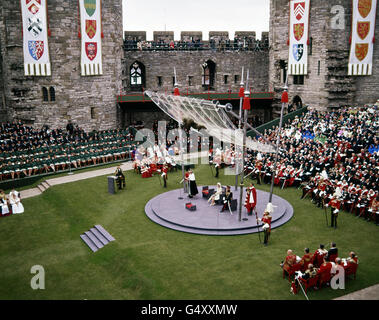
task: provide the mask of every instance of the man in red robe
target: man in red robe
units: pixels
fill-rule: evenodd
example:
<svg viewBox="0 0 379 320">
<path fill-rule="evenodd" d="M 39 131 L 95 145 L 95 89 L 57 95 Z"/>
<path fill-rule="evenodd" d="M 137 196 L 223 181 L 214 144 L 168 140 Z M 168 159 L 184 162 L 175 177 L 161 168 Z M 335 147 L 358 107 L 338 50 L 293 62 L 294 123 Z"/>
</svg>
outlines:
<svg viewBox="0 0 379 320">
<path fill-rule="evenodd" d="M 323 244 L 320 244 L 320 245 L 319 249 L 316 250 L 313 255 L 312 261 L 314 266 L 318 268 L 319 267 L 320 267 L 323 262 L 323 258 L 327 255 L 328 251 L 325 249 Z"/>
<path fill-rule="evenodd" d="M 296 262 L 296 256 L 293 252 L 292 250 L 288 250 L 287 253 L 287 255 L 284 262 L 281 265 L 284 271 L 288 274 L 288 273 L 292 267 Z"/>
<path fill-rule="evenodd" d="M 256 190 L 253 183 L 251 183 L 250 187 L 246 190 L 247 192 L 245 202 L 245 206 L 247 210 L 248 214 L 248 215 L 252 215 L 252 213 L 257 203 L 257 195 Z"/>
<path fill-rule="evenodd" d="M 301 266 L 302 266 L 301 270 L 304 272 L 308 269 L 308 265 L 312 262 L 313 255 L 309 252 L 309 248 L 305 248 L 304 250 L 304 254 L 300 262 Z"/>
<path fill-rule="evenodd" d="M 324 257 L 323 262 L 320 267 L 317 273 L 319 276 L 319 287 L 321 287 L 323 283 L 327 283 L 330 281 L 331 277 L 331 271 L 333 267 L 333 265 L 331 262 L 327 261 L 326 257 Z"/>
</svg>

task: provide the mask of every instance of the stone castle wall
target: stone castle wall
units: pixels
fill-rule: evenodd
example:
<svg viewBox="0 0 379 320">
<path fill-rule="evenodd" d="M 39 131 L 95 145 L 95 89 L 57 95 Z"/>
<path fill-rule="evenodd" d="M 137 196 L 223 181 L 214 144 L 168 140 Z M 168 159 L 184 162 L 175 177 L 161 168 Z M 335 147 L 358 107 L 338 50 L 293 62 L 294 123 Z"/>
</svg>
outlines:
<svg viewBox="0 0 379 320">
<path fill-rule="evenodd" d="M 157 50 L 152 49 L 140 50 L 131 50 L 126 46 L 123 62 L 123 94 L 135 94 L 135 89 L 130 84 L 130 68 L 136 61 L 145 67 L 145 83 L 142 90 L 173 93 L 174 87 L 174 66 L 176 71 L 179 89 L 182 94 L 201 93 L 207 94 L 209 92 L 217 93 L 238 92 L 240 87 L 242 67 L 244 67 L 244 79 L 246 79 L 246 73 L 249 69 L 249 87 L 254 92 L 268 92 L 268 74 L 269 54 L 267 50 L 258 51 L 245 49 L 235 50 L 221 46 L 221 42 L 229 40 L 232 46 L 234 39 L 230 39 L 227 31 L 209 31 L 209 39 L 214 40 L 215 45 L 213 49 L 209 46 L 210 41 L 204 41 L 202 32 L 194 31 L 181 31 L 181 41 L 199 41 L 205 46 L 205 50 L 198 49 L 190 50 L 175 49 Z M 126 125 L 142 119 L 148 125 L 157 120 L 169 118 L 156 107 L 152 107 L 150 112 L 146 111 L 146 104 L 142 105 L 137 103 L 125 103 L 122 107 L 122 123 Z M 215 76 L 213 86 L 202 86 L 203 69 L 202 64 L 209 60 L 215 62 Z M 271 113 L 267 108 L 271 109 L 267 101 L 256 100 L 251 114 L 258 114 L 262 119 L 270 120 Z M 146 41 L 146 31 L 125 31 L 124 36 L 125 40 Z M 161 40 L 169 44 L 173 39 L 173 31 L 160 32 L 154 31 L 154 41 Z M 253 31 L 236 31 L 235 35 L 242 39 L 247 38 L 255 40 L 257 34 Z M 268 38 L 268 32 L 262 33 L 262 39 Z M 239 100 L 232 103 L 239 105 Z M 139 87 L 137 91 L 142 92 Z"/>
<path fill-rule="evenodd" d="M 123 49 L 122 12 L 122 0 L 102 1 L 102 19 L 104 36 L 102 40 L 103 58 L 103 75 L 87 77 L 80 76 L 80 40 L 78 36 L 78 1 L 60 0 L 49 0 L 49 20 L 51 32 L 49 43 L 52 77 L 24 77 L 20 5 L 18 1 L 3 1 L 0 11 L 0 121 L 19 119 L 37 127 L 46 124 L 53 127 L 65 126 L 69 119 L 88 130 L 112 128 L 119 126 L 125 117 L 117 103 L 117 95 L 132 93 L 129 82 L 129 67 L 135 60 L 143 63 L 146 69 L 145 89 L 173 92 L 173 67 L 177 69 L 177 78 L 181 92 L 207 92 L 209 88 L 202 86 L 202 64 L 209 59 L 216 63 L 215 80 L 212 92 L 238 91 L 241 79 L 241 67 L 250 70 L 250 85 L 253 91 L 275 91 L 274 109 L 278 112 L 280 105 L 280 94 L 284 84 L 282 62 L 288 62 L 288 0 L 270 0 L 270 33 L 262 33 L 262 41 L 269 39 L 270 51 L 244 51 L 215 49 L 211 50 L 128 51 Z M 309 74 L 305 76 L 303 85 L 295 85 L 293 76 L 289 76 L 289 90 L 290 100 L 298 95 L 304 104 L 320 108 L 350 104 L 374 103 L 379 97 L 379 41 L 375 41 L 373 76 L 352 77 L 347 75 L 351 21 L 351 0 L 312 0 L 310 16 L 311 21 L 309 37 L 312 44 L 312 53 L 308 56 Z M 343 29 L 333 29 L 330 25 L 336 14 L 331 11 L 337 5 L 343 6 Z M 180 39 L 184 41 L 199 40 L 208 46 L 210 41 L 203 41 L 201 32 L 183 31 Z M 225 31 L 211 31 L 208 36 L 218 44 L 227 40 L 233 41 Z M 43 102 L 42 87 L 55 88 L 56 102 Z M 124 39 L 146 41 L 146 31 L 127 31 Z M 154 39 L 173 40 L 173 32 L 154 32 Z M 237 36 L 255 40 L 256 36 L 254 31 L 235 31 Z M 379 13 L 376 20 L 375 38 L 379 39 Z M 161 85 L 157 84 L 161 76 Z"/>
<path fill-rule="evenodd" d="M 209 90 L 202 86 L 203 63 L 211 59 L 216 64 L 215 77 L 215 83 L 212 89 L 217 92 L 227 92 L 229 89 L 235 92 L 239 90 L 241 78 L 241 70 L 244 66 L 246 78 L 246 70 L 249 69 L 250 73 L 250 77 L 249 84 L 255 92 L 264 92 L 268 91 L 268 71 L 269 59 L 268 51 L 227 50 L 226 48 L 222 49 L 218 46 L 213 50 L 145 50 L 137 51 L 129 50 L 125 50 L 123 65 L 123 88 L 125 92 L 131 91 L 130 84 L 129 73 L 130 67 L 136 60 L 145 66 L 146 77 L 145 90 L 165 91 L 169 92 L 173 91 L 173 85 L 174 67 L 176 68 L 177 76 L 177 80 L 180 86 L 181 90 L 191 93 L 198 93 Z M 201 41 L 201 43 L 208 45 L 208 41 L 203 41 L 201 32 L 191 31 L 181 32 L 181 40 L 189 42 L 191 38 Z M 222 31 L 209 31 L 209 39 L 213 38 L 217 42 L 228 39 L 232 42 L 234 40 L 228 38 L 228 32 Z M 160 32 L 154 31 L 154 41 L 162 40 L 166 42 L 173 40 L 173 31 Z M 124 33 L 125 39 L 130 40 L 138 39 L 142 40 L 146 39 L 146 32 L 133 32 L 127 31 Z M 255 39 L 255 32 L 246 32 L 240 31 L 235 33 L 237 36 Z M 262 38 L 267 38 L 268 34 L 264 31 Z M 161 77 L 161 85 L 158 85 L 158 77 Z"/>
<path fill-rule="evenodd" d="M 174 89 L 173 83 L 174 67 L 176 68 L 177 80 L 181 91 L 192 93 L 208 92 L 208 87 L 202 87 L 202 77 L 203 71 L 202 64 L 210 59 L 216 64 L 215 77 L 215 84 L 212 91 L 219 92 L 228 92 L 229 89 L 233 92 L 238 92 L 240 86 L 241 76 L 241 68 L 245 67 L 245 78 L 247 68 L 250 73 L 249 84 L 254 92 L 264 92 L 268 91 L 268 52 L 233 51 L 229 52 L 199 51 L 130 51 L 125 54 L 124 66 L 123 87 L 126 93 L 130 90 L 129 68 L 136 60 L 145 66 L 146 80 L 145 90 L 165 91 L 170 92 Z M 158 77 L 161 77 L 162 85 L 158 86 Z"/>
<path fill-rule="evenodd" d="M 351 29 L 351 0 L 333 0 L 329 1 L 317 0 L 311 0 L 309 38 L 312 43 L 312 54 L 308 56 L 309 73 L 304 78 L 304 85 L 294 85 L 294 76 L 289 76 L 289 93 L 290 99 L 297 95 L 302 99 L 303 103 L 318 108 L 332 107 L 349 104 L 356 104 L 375 103 L 379 96 L 379 41 L 374 42 L 373 75 L 356 77 L 348 76 L 348 63 L 350 46 L 349 41 Z M 280 60 L 288 61 L 288 48 L 287 44 L 289 16 L 289 0 L 270 0 L 270 43 L 271 47 L 269 68 L 270 78 L 269 84 L 270 90 L 277 92 L 276 98 L 280 98 L 280 93 L 284 84 L 281 74 Z M 332 22 L 336 15 L 331 9 L 338 5 L 342 7 L 342 18 L 339 22 L 343 29 L 332 28 Z M 379 38 L 379 13 L 377 13 L 375 35 L 375 39 Z M 280 103 L 277 99 L 274 103 L 278 112 Z"/>
<path fill-rule="evenodd" d="M 3 1 L 0 18 L 0 37 L 5 99 L 8 120 L 19 119 L 37 127 L 45 124 L 54 127 L 63 127 L 70 120 L 88 130 L 112 128 L 117 125 L 117 95 L 121 89 L 121 62 L 123 54 L 122 45 L 123 41 L 122 24 L 122 1 L 118 0 L 108 1 L 102 1 L 102 22 L 104 37 L 102 41 L 102 51 L 103 75 L 82 77 L 80 65 L 81 41 L 78 37 L 78 2 L 67 0 L 50 0 L 48 4 L 48 12 L 51 35 L 48 39 L 52 74 L 50 77 L 24 77 L 23 62 L 22 33 L 20 5 L 18 1 Z M 55 88 L 56 102 L 43 102 L 42 87 L 51 87 Z"/>
</svg>

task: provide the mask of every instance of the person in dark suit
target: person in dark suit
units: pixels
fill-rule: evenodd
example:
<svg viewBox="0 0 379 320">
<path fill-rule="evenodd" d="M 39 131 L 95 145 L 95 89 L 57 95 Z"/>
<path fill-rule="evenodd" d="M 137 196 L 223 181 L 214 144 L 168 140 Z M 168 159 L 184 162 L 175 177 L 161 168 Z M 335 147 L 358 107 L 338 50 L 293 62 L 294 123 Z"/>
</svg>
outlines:
<svg viewBox="0 0 379 320">
<path fill-rule="evenodd" d="M 230 208 L 231 203 L 233 199 L 233 192 L 232 194 L 230 186 L 227 186 L 225 195 L 224 197 L 222 210 L 219 212 L 223 212 L 226 208 Z"/>
<path fill-rule="evenodd" d="M 330 258 L 334 256 L 338 256 L 338 248 L 336 247 L 336 243 L 332 242 L 331 244 L 331 248 L 329 249 L 327 254 L 326 257 L 327 261 L 330 261 Z M 331 261 L 332 263 L 333 262 L 335 261 Z"/>
<path fill-rule="evenodd" d="M 116 180 L 118 187 L 119 190 L 125 188 L 125 177 L 120 166 L 117 166 L 117 168 L 115 172 Z"/>
</svg>

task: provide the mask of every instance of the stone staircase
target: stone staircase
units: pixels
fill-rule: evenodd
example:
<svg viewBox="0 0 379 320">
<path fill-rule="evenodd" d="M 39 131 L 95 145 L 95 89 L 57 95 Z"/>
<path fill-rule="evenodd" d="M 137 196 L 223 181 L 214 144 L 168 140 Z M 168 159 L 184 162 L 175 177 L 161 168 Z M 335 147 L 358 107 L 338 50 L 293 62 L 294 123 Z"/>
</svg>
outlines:
<svg viewBox="0 0 379 320">
<path fill-rule="evenodd" d="M 37 186 L 38 189 L 42 192 L 46 191 L 47 189 L 51 187 L 49 183 L 46 181 L 44 181 L 38 185 Z"/>
<path fill-rule="evenodd" d="M 93 252 L 95 252 L 102 248 L 110 242 L 115 240 L 115 238 L 110 235 L 101 225 L 96 225 L 88 231 L 83 233 L 80 237 L 87 245 Z"/>
</svg>

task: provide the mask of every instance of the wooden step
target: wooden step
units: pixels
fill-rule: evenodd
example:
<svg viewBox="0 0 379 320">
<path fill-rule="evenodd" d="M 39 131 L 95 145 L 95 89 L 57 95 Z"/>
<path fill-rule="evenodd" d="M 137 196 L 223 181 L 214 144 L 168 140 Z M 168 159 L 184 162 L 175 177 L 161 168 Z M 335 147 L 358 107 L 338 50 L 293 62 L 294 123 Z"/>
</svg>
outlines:
<svg viewBox="0 0 379 320">
<path fill-rule="evenodd" d="M 81 237 L 81 238 L 93 252 L 95 252 L 99 249 L 98 248 L 91 240 L 87 235 L 83 234 L 79 236 Z"/>
<path fill-rule="evenodd" d="M 45 181 L 41 183 L 44 187 L 46 191 L 50 186 L 46 181 Z"/>
<path fill-rule="evenodd" d="M 103 245 L 105 245 L 109 243 L 109 241 L 95 228 L 91 228 L 90 230 Z"/>
<path fill-rule="evenodd" d="M 116 239 L 114 238 L 100 225 L 95 225 L 95 228 L 109 241 L 113 241 Z"/>
<path fill-rule="evenodd" d="M 87 237 L 91 239 L 91 241 L 95 244 L 97 248 L 101 249 L 101 248 L 105 246 L 99 241 L 99 240 L 91 231 L 87 231 L 86 233 L 85 231 L 85 235 L 87 235 Z"/>
<path fill-rule="evenodd" d="M 41 184 L 40 184 L 36 186 L 38 187 L 37 188 L 42 192 L 43 192 L 47 189 Z"/>
</svg>

